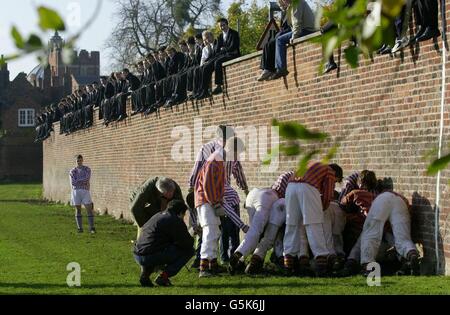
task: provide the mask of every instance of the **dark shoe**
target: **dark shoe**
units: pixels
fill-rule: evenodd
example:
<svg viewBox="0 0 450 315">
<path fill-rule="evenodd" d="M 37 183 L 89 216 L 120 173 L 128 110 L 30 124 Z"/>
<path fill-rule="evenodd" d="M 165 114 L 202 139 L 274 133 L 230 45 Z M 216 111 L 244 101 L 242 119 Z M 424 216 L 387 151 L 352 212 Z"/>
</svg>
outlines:
<svg viewBox="0 0 450 315">
<path fill-rule="evenodd" d="M 78 234 L 79 233 L 83 233 L 83 229 L 82 228 L 78 228 L 80 229 L 77 229 Z"/>
<path fill-rule="evenodd" d="M 337 256 L 333 263 L 331 267 L 332 272 L 336 273 L 337 272 L 341 271 L 344 267 L 345 261 L 345 257 L 340 255 L 338 256 Z"/>
<path fill-rule="evenodd" d="M 94 228 L 90 229 L 89 233 L 90 232 L 92 234 L 96 234 L 96 230 L 97 229 Z"/>
<path fill-rule="evenodd" d="M 232 275 L 239 271 L 240 270 L 244 269 L 245 267 L 244 263 L 240 260 L 242 256 L 243 255 L 238 252 L 234 252 L 229 261 L 228 270 L 228 272 Z"/>
<path fill-rule="evenodd" d="M 417 38 L 418 38 L 425 32 L 426 28 L 427 27 L 418 26 L 418 28 L 416 34 L 411 38 L 410 43 L 411 44 L 415 44 L 413 43 L 417 42 Z"/>
<path fill-rule="evenodd" d="M 258 274 L 262 272 L 263 268 L 263 261 L 259 256 L 255 255 L 254 254 L 251 258 L 250 262 L 247 266 L 245 270 L 245 273 L 251 275 Z"/>
<path fill-rule="evenodd" d="M 305 256 L 300 256 L 302 257 L 299 257 L 296 270 L 296 274 L 301 277 L 310 277 L 314 276 L 314 273 L 311 268 L 310 263 L 309 257 Z"/>
<path fill-rule="evenodd" d="M 172 286 L 172 284 L 167 276 L 161 274 L 155 279 L 155 283 L 159 286 Z"/>
<path fill-rule="evenodd" d="M 326 64 L 324 69 L 323 74 L 326 74 L 338 68 L 337 64 L 334 62 L 327 62 L 327 64 Z"/>
<path fill-rule="evenodd" d="M 223 93 L 223 90 L 221 85 L 217 85 L 216 87 L 212 92 L 213 95 L 217 95 Z"/>
<path fill-rule="evenodd" d="M 329 275 L 328 272 L 328 257 L 326 256 L 319 256 L 315 258 L 315 273 L 317 277 L 326 277 Z"/>
<path fill-rule="evenodd" d="M 149 278 L 142 278 L 142 276 L 139 280 L 140 283 L 142 287 L 154 287 L 153 283 L 151 282 Z"/>
<path fill-rule="evenodd" d="M 287 76 L 290 73 L 285 69 L 281 70 L 277 70 L 276 73 L 273 74 L 270 78 L 270 80 L 276 80 L 283 77 Z"/>
<path fill-rule="evenodd" d="M 384 49 L 379 53 L 382 55 L 391 54 L 392 50 L 390 46 L 391 45 L 386 45 Z"/>
<path fill-rule="evenodd" d="M 361 270 L 361 267 L 357 261 L 352 259 L 350 259 L 346 261 L 343 268 L 339 273 L 338 271 L 338 275 L 343 277 L 347 277 L 358 274 Z"/>
<path fill-rule="evenodd" d="M 438 30 L 440 29 L 432 29 L 428 27 L 427 27 L 425 31 L 421 36 L 417 37 L 416 41 L 419 42 L 425 41 L 434 38 L 439 37 L 441 34 L 442 33 Z"/>
<path fill-rule="evenodd" d="M 273 74 L 274 73 L 268 70 L 264 70 L 261 74 L 256 80 L 260 82 L 263 81 L 264 81 L 270 78 Z"/>
<path fill-rule="evenodd" d="M 146 116 L 151 114 L 157 111 L 157 110 L 156 108 L 152 106 L 153 107 L 151 107 L 145 111 L 144 115 Z"/>
<path fill-rule="evenodd" d="M 380 55 L 381 53 L 382 55 L 382 52 L 386 49 L 387 45 L 385 44 L 383 44 L 377 51 L 376 53 Z"/>
</svg>

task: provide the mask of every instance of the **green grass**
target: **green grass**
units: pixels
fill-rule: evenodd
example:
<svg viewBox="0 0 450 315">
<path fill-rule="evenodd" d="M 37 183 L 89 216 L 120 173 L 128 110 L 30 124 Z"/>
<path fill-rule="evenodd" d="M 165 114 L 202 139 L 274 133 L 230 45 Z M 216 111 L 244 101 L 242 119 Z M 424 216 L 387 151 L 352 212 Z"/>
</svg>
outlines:
<svg viewBox="0 0 450 315">
<path fill-rule="evenodd" d="M 139 269 L 132 256 L 130 240 L 135 236 L 135 227 L 127 223 L 103 216 L 96 218 L 97 235 L 77 234 L 72 210 L 66 206 L 45 203 L 34 200 L 40 196 L 41 189 L 40 185 L 0 185 L 0 294 L 183 294 L 342 294 L 450 294 L 450 277 L 382 277 L 382 287 L 367 287 L 365 278 L 357 277 L 342 279 L 322 279 L 300 278 L 229 276 L 207 279 L 199 279 L 197 272 L 189 272 L 185 269 L 172 279 L 175 287 L 165 288 L 142 288 L 137 285 Z M 78 262 L 82 268 L 80 288 L 69 288 L 66 284 L 67 271 L 66 267 L 69 262 Z M 26 201 L 5 201 L 3 200 L 28 200 Z"/>
</svg>

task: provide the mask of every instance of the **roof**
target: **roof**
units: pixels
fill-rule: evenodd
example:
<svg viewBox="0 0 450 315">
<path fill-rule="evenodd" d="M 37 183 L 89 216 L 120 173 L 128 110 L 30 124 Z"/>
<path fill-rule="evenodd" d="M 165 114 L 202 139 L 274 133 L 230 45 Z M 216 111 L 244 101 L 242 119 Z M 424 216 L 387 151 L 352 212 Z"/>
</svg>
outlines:
<svg viewBox="0 0 450 315">
<path fill-rule="evenodd" d="M 72 75 L 73 79 L 75 80 L 78 85 L 88 85 L 93 83 L 94 82 L 99 82 L 100 78 L 99 76 L 86 76 Z"/>
<path fill-rule="evenodd" d="M 29 82 L 32 78 L 33 75 L 36 79 L 44 79 L 44 67 L 40 64 L 33 68 L 33 70 L 27 75 L 27 79 Z"/>
</svg>

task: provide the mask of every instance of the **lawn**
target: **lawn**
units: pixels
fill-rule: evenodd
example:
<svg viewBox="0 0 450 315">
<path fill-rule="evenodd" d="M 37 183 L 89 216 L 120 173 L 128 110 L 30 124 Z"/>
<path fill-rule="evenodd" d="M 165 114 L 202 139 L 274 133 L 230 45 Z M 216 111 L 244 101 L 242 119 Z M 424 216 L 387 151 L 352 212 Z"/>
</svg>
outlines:
<svg viewBox="0 0 450 315">
<path fill-rule="evenodd" d="M 172 279 L 175 287 L 165 288 L 141 288 L 138 284 L 139 269 L 132 256 L 130 240 L 135 236 L 135 227 L 128 223 L 105 216 L 96 217 L 97 235 L 76 234 L 73 212 L 70 207 L 56 204 L 49 204 L 39 201 L 42 185 L 0 185 L 0 294 L 129 294 L 133 295 L 144 294 L 279 294 L 450 294 L 450 277 L 383 277 L 381 287 L 368 287 L 364 278 L 358 276 L 344 279 L 324 279 L 300 278 L 229 276 L 207 279 L 199 279 L 197 273 L 183 268 L 181 273 Z M 69 262 L 78 262 L 82 268 L 80 288 L 69 288 L 66 283 L 66 278 L 69 272 L 65 268 Z"/>
</svg>

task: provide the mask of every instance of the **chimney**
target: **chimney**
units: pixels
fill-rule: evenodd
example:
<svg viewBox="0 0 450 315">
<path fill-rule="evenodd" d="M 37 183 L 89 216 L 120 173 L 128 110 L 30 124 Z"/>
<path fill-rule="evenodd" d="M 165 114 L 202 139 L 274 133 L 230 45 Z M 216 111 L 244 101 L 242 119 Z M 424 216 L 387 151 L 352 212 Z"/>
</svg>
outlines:
<svg viewBox="0 0 450 315">
<path fill-rule="evenodd" d="M 9 85 L 10 79 L 9 74 L 8 67 L 7 63 L 6 63 L 3 55 L 1 55 L 0 60 L 1 60 L 0 65 L 1 63 L 0 70 L 0 91 L 4 89 Z"/>
</svg>

